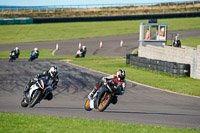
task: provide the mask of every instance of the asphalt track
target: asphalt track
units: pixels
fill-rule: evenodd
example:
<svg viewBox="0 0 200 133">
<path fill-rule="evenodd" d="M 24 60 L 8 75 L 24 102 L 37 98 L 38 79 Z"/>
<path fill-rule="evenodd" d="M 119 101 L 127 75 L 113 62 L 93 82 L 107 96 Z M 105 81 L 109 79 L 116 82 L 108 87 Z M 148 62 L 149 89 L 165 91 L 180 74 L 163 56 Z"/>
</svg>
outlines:
<svg viewBox="0 0 200 133">
<path fill-rule="evenodd" d="M 16 44 L 4 45 L 0 45 L 0 50 L 5 51 L 11 51 L 9 50 L 16 48 L 14 47 L 18 47 L 22 50 L 27 49 L 33 49 L 36 47 L 39 49 L 55 49 L 57 42 L 59 45 L 59 49 L 61 49 L 54 54 L 59 55 L 75 55 L 76 52 L 78 48 L 79 42 L 83 45 L 87 46 L 87 55 L 98 56 L 124 56 L 128 53 L 131 53 L 135 48 L 139 48 L 138 47 L 139 34 L 128 34 L 130 35 L 126 35 L 112 36 L 104 37 L 88 38 L 84 39 L 64 40 L 57 41 L 41 42 L 21 43 Z M 179 36 L 180 39 L 184 38 L 193 37 L 200 37 L 200 29 L 194 29 L 192 30 L 185 30 L 175 31 L 169 32 L 168 37 L 169 41 L 171 38 L 171 34 L 169 33 L 178 33 L 180 37 Z M 123 48 L 120 47 L 120 41 L 123 40 L 124 44 Z M 99 46 L 100 40 L 101 42 L 102 40 L 103 48 L 100 49 Z"/>
<path fill-rule="evenodd" d="M 84 110 L 83 105 L 87 95 L 98 80 L 105 74 L 90 70 L 59 60 L 37 60 L 33 62 L 29 62 L 26 60 L 18 60 L 10 64 L 7 59 L 1 59 L 0 62 L 0 112 L 7 112 L 31 114 L 48 115 L 67 117 L 77 117 L 101 120 L 108 120 L 129 123 L 156 125 L 160 125 L 172 127 L 183 128 L 187 127 L 200 129 L 200 98 L 196 97 L 181 95 L 160 90 L 149 87 L 132 82 L 127 81 L 127 91 L 123 96 L 119 96 L 119 102 L 115 105 L 111 105 L 103 112 L 98 112 L 96 109 L 89 112 Z M 57 88 L 54 92 L 54 99 L 50 101 L 46 101 L 44 100 L 33 108 L 22 108 L 20 104 L 22 97 L 23 88 L 26 83 L 38 73 L 46 70 L 53 65 L 57 65 L 59 68 L 59 73 L 60 81 Z M 51 46 L 54 48 L 55 42 L 39 42 L 34 44 L 36 44 L 40 47 Z M 35 46 L 29 45 L 30 43 L 25 44 L 21 44 L 19 48 L 24 49 L 23 45 L 29 49 Z M 1 50 L 8 48 L 15 46 L 15 43 L 10 45 L 1 45 Z M 110 41 L 114 38 L 120 39 L 117 37 L 112 36 L 110 40 L 109 37 L 104 37 L 112 43 L 120 41 L 118 40 Z M 104 55 L 114 55 L 112 50 L 107 53 L 104 50 Z M 121 37 L 126 37 L 132 40 L 132 35 L 120 36 Z M 79 40 L 77 40 L 77 45 L 73 45 L 73 49 L 77 49 Z M 39 44 L 47 43 L 45 46 Z M 89 41 L 89 39 L 80 39 Z M 100 49 L 97 55 L 102 51 Z M 91 38 L 92 40 L 97 38 Z M 73 42 L 74 40 L 68 40 Z M 68 42 L 67 40 L 62 42 Z M 94 53 L 94 51 L 90 54 Z"/>
</svg>

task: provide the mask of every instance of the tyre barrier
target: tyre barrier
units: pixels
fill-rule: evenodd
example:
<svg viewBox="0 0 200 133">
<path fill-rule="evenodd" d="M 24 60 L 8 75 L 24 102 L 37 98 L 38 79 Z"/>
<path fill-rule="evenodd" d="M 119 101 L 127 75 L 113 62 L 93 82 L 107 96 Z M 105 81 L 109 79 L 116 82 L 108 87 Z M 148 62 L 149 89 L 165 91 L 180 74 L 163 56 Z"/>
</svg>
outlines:
<svg viewBox="0 0 200 133">
<path fill-rule="evenodd" d="M 174 76 L 183 77 L 190 77 L 190 64 L 186 64 L 174 62 L 163 61 L 163 60 L 150 59 L 142 57 L 138 57 L 137 55 L 133 54 L 127 54 L 126 57 L 126 64 L 129 64 L 140 68 L 149 69 L 156 71 L 157 71 L 165 73 L 169 73 Z"/>
</svg>

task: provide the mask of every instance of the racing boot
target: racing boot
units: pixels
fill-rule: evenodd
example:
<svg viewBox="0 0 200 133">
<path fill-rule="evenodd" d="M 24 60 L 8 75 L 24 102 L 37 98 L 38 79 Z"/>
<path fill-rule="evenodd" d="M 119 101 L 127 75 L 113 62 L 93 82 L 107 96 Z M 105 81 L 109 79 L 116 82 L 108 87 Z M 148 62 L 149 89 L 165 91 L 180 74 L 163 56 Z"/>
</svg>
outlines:
<svg viewBox="0 0 200 133">
<path fill-rule="evenodd" d="M 93 99 L 94 94 L 98 91 L 97 90 L 96 88 L 92 88 L 94 89 L 89 93 L 88 98 Z"/>
</svg>

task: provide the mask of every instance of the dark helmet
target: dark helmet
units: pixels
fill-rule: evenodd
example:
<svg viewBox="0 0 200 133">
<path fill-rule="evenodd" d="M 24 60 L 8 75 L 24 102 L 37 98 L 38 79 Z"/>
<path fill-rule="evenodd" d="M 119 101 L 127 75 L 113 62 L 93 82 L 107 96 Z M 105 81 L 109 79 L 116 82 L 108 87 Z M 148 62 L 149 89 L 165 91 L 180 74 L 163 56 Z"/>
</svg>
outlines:
<svg viewBox="0 0 200 133">
<path fill-rule="evenodd" d="M 54 66 L 50 68 L 49 71 L 50 75 L 52 78 L 56 77 L 58 73 L 58 69 L 57 66 Z"/>
<path fill-rule="evenodd" d="M 121 80 L 124 80 L 126 75 L 126 72 L 124 70 L 120 69 L 119 69 L 117 73 L 117 77 Z"/>
</svg>

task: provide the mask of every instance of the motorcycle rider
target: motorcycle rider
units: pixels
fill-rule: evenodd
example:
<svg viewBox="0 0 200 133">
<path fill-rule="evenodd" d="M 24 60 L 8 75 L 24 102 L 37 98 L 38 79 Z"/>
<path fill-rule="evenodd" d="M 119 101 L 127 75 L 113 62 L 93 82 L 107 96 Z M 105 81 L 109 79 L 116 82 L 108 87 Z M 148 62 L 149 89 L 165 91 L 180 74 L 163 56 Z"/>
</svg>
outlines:
<svg viewBox="0 0 200 133">
<path fill-rule="evenodd" d="M 85 46 L 81 46 L 81 47 L 77 52 L 76 58 L 77 57 L 85 57 L 87 51 L 87 47 Z"/>
<path fill-rule="evenodd" d="M 15 51 L 16 58 L 18 58 L 20 54 L 20 51 L 18 47 L 17 47 L 14 49 Z"/>
<path fill-rule="evenodd" d="M 16 53 L 14 48 L 12 51 L 11 49 L 10 55 L 10 59 L 11 61 L 16 59 Z"/>
<path fill-rule="evenodd" d="M 118 70 L 116 76 L 115 74 L 103 77 L 95 86 L 91 92 L 89 93 L 88 97 L 91 98 L 92 98 L 99 88 L 101 88 L 104 84 L 110 82 L 108 83 L 116 84 L 117 86 L 117 90 L 116 88 L 115 94 L 119 95 L 123 95 L 125 93 L 126 87 L 126 79 L 125 81 L 126 72 L 124 70 L 120 69 Z"/>
<path fill-rule="evenodd" d="M 29 91 L 31 86 L 36 82 L 37 82 L 39 78 L 44 77 L 45 77 L 47 83 L 51 82 L 52 83 L 52 87 L 54 91 L 57 87 L 57 84 L 59 80 L 58 74 L 58 70 L 57 66 L 52 66 L 49 70 L 45 71 L 41 74 L 37 74 L 33 80 L 32 78 L 24 89 L 24 94 L 25 94 Z M 49 93 L 46 97 L 45 99 L 50 100 L 53 98 L 53 94 L 51 93 Z"/>
<path fill-rule="evenodd" d="M 33 55 L 36 57 L 34 58 L 38 58 L 39 54 L 39 52 L 38 48 L 35 48 L 31 51 L 31 56 L 32 54 L 32 53 L 36 53 L 34 54 Z"/>
</svg>

